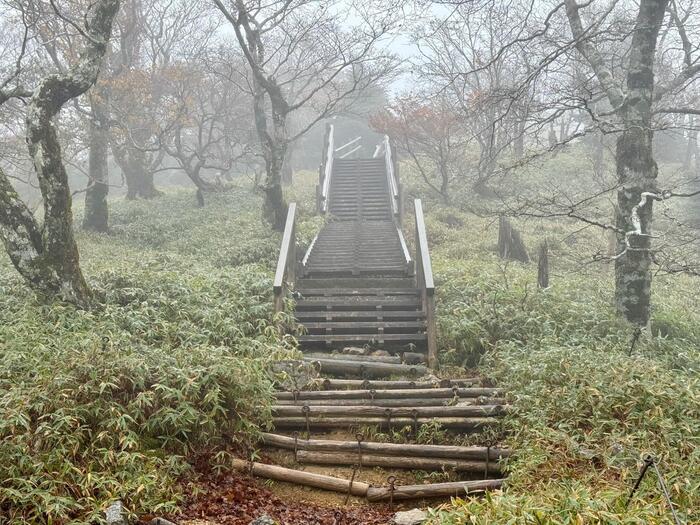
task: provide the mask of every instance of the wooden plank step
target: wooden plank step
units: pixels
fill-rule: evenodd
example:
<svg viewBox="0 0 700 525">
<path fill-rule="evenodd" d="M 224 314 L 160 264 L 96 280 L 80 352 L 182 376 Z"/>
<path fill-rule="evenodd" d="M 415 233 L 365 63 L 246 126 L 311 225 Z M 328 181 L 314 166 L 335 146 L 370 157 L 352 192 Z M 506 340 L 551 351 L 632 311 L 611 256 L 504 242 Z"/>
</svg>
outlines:
<svg viewBox="0 0 700 525">
<path fill-rule="evenodd" d="M 339 342 L 366 342 L 370 341 L 383 342 L 392 341 L 421 342 L 426 340 L 426 335 L 418 333 L 414 334 L 370 334 L 365 333 L 361 334 L 322 334 L 302 335 L 295 338 L 300 342 L 324 342 L 328 343 Z"/>
<path fill-rule="evenodd" d="M 372 296 L 381 295 L 420 295 L 421 292 L 417 289 L 395 288 L 309 288 L 303 287 L 303 281 L 301 281 L 302 285 L 297 287 L 296 291 L 306 296 L 315 295 L 330 295 L 334 296 L 353 295 L 368 295 Z"/>
<path fill-rule="evenodd" d="M 304 358 L 304 362 L 318 363 L 319 372 L 333 374 L 353 374 L 362 377 L 385 377 L 393 375 L 406 375 L 416 377 L 425 375 L 428 369 L 422 365 L 413 365 L 371 362 L 345 361 L 329 359 L 312 359 Z"/>
<path fill-rule="evenodd" d="M 306 298 L 298 300 L 296 303 L 297 308 L 316 307 L 320 305 L 327 306 L 342 306 L 365 307 L 390 306 L 396 307 L 400 306 L 411 307 L 416 307 L 421 306 L 421 301 L 417 299 L 398 297 L 371 298 L 355 297 L 350 297 L 341 299 L 320 297 L 318 298 Z"/>
<path fill-rule="evenodd" d="M 378 328 L 414 328 L 416 329 L 425 328 L 426 323 L 422 321 L 376 321 L 372 322 L 360 321 L 348 321 L 344 322 L 332 321 L 324 322 L 306 322 L 302 323 L 305 328 L 310 329 L 355 329 Z"/>
<path fill-rule="evenodd" d="M 383 311 L 372 310 L 360 311 L 355 311 L 321 310 L 319 311 L 298 311 L 294 313 L 297 320 L 323 318 L 328 318 L 335 320 L 342 318 L 350 318 L 354 319 L 359 318 L 371 318 L 382 317 L 386 319 L 406 318 L 415 319 L 424 319 L 425 313 L 421 311 L 393 311 L 389 310 Z"/>
</svg>

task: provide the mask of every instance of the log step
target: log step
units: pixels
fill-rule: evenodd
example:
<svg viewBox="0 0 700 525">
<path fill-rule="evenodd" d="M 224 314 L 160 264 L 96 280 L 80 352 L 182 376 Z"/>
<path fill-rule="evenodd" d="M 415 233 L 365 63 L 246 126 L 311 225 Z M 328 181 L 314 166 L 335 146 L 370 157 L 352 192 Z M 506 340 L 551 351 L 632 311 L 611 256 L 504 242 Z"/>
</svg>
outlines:
<svg viewBox="0 0 700 525">
<path fill-rule="evenodd" d="M 430 424 L 439 423 L 443 429 L 467 431 L 481 429 L 494 424 L 498 420 L 491 417 L 442 417 L 420 418 L 397 417 L 277 417 L 273 418 L 273 424 L 276 429 L 297 429 L 302 430 L 307 428 L 314 429 L 347 429 L 368 426 L 374 426 L 385 429 L 419 426 Z"/>
<path fill-rule="evenodd" d="M 465 417 L 494 417 L 503 415 L 508 409 L 508 405 L 480 405 L 423 407 L 406 405 L 402 407 L 390 408 L 371 406 L 352 406 L 332 405 L 328 406 L 296 405 L 275 405 L 271 407 L 274 416 L 281 417 L 303 417 L 307 414 L 311 416 L 336 417 L 416 417 L 420 418 Z"/>
<path fill-rule="evenodd" d="M 445 379 L 438 382 L 426 381 L 390 380 L 375 380 L 345 379 L 324 379 L 319 385 L 323 390 L 342 389 L 361 389 L 365 390 L 402 389 L 416 389 L 435 388 L 469 387 L 481 385 L 481 379 L 477 377 L 472 378 L 460 379 Z"/>
<path fill-rule="evenodd" d="M 495 447 L 433 445 L 409 444 L 400 444 L 362 441 L 360 446 L 363 453 L 395 456 L 416 457 L 428 457 L 462 459 L 497 461 L 509 457 L 510 453 L 508 449 Z M 358 441 L 352 441 L 317 439 L 302 439 L 271 433 L 262 433 L 262 443 L 267 446 L 290 450 L 302 450 L 322 452 L 358 452 Z"/>
<path fill-rule="evenodd" d="M 463 399 L 456 404 L 454 398 L 421 398 L 377 399 L 373 400 L 363 399 L 330 399 L 326 400 L 322 399 L 308 400 L 279 399 L 275 402 L 279 405 L 288 405 L 301 406 L 305 405 L 314 406 L 362 406 L 385 407 L 404 407 L 408 406 L 417 407 L 464 406 L 497 404 L 506 405 L 506 400 L 502 398 L 486 397 L 475 397 L 477 398 Z"/>
<path fill-rule="evenodd" d="M 462 398 L 489 397 L 501 395 L 501 390 L 494 388 L 434 388 L 416 389 L 410 388 L 405 389 L 365 390 L 333 390 L 290 392 L 276 392 L 277 399 L 295 399 L 305 400 L 318 399 L 392 399 L 417 397 L 444 398 L 451 398 L 455 397 Z"/>
<path fill-rule="evenodd" d="M 482 461 L 473 461 L 461 459 L 410 457 L 382 456 L 353 453 L 329 453 L 298 450 L 296 457 L 296 462 L 304 464 L 351 466 L 361 463 L 362 467 L 377 467 L 395 469 L 406 469 L 428 471 L 439 471 L 454 470 L 459 472 L 488 473 L 492 475 L 501 475 L 501 470 L 497 462 L 489 463 Z"/>
</svg>

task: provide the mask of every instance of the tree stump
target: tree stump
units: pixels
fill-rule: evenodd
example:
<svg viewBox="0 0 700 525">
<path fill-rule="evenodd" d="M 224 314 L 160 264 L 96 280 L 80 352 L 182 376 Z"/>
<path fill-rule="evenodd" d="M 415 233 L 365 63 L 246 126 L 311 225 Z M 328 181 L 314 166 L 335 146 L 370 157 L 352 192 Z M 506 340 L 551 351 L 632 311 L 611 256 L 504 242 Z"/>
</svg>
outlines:
<svg viewBox="0 0 700 525">
<path fill-rule="evenodd" d="M 525 263 L 530 262 L 530 258 L 524 243 L 519 232 L 513 228 L 509 220 L 505 217 L 501 216 L 499 220 L 498 253 L 501 258 L 519 261 Z"/>
<path fill-rule="evenodd" d="M 538 288 L 545 289 L 549 287 L 549 271 L 548 248 L 548 243 L 546 239 L 540 244 L 538 251 Z"/>
</svg>

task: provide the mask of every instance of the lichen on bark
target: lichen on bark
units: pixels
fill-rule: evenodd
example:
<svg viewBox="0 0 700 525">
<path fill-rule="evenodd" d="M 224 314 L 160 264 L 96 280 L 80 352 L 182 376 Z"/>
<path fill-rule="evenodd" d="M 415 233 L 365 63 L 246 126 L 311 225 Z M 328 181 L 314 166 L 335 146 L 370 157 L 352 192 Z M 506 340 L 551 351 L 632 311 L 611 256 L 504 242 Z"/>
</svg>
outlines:
<svg viewBox="0 0 700 525">
<path fill-rule="evenodd" d="M 80 268 L 78 251 L 73 232 L 72 202 L 68 180 L 54 119 L 66 102 L 83 94 L 95 83 L 111 32 L 112 22 L 119 8 L 119 0 L 99 0 L 92 5 L 87 18 L 87 36 L 85 46 L 74 66 L 65 73 L 49 75 L 41 80 L 29 99 L 26 116 L 26 142 L 43 198 L 44 220 L 41 225 L 18 196 L 4 172 L 0 171 L 0 235 L 13 264 L 31 288 L 39 293 L 73 303 L 81 307 L 88 307 L 91 303 L 92 295 Z"/>
</svg>

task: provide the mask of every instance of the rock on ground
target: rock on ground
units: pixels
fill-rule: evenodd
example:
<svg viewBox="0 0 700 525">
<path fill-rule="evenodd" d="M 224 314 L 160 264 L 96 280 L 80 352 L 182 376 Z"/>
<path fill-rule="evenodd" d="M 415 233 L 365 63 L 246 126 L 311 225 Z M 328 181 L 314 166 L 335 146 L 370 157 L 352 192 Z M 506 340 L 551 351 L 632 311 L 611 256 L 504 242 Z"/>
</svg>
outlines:
<svg viewBox="0 0 700 525">
<path fill-rule="evenodd" d="M 413 509 L 409 511 L 398 512 L 394 515 L 392 523 L 395 525 L 419 525 L 423 523 L 427 520 L 427 514 L 425 511 L 418 509 Z"/>
<path fill-rule="evenodd" d="M 277 522 L 267 515 L 263 515 L 250 522 L 250 525 L 277 525 Z"/>
</svg>

